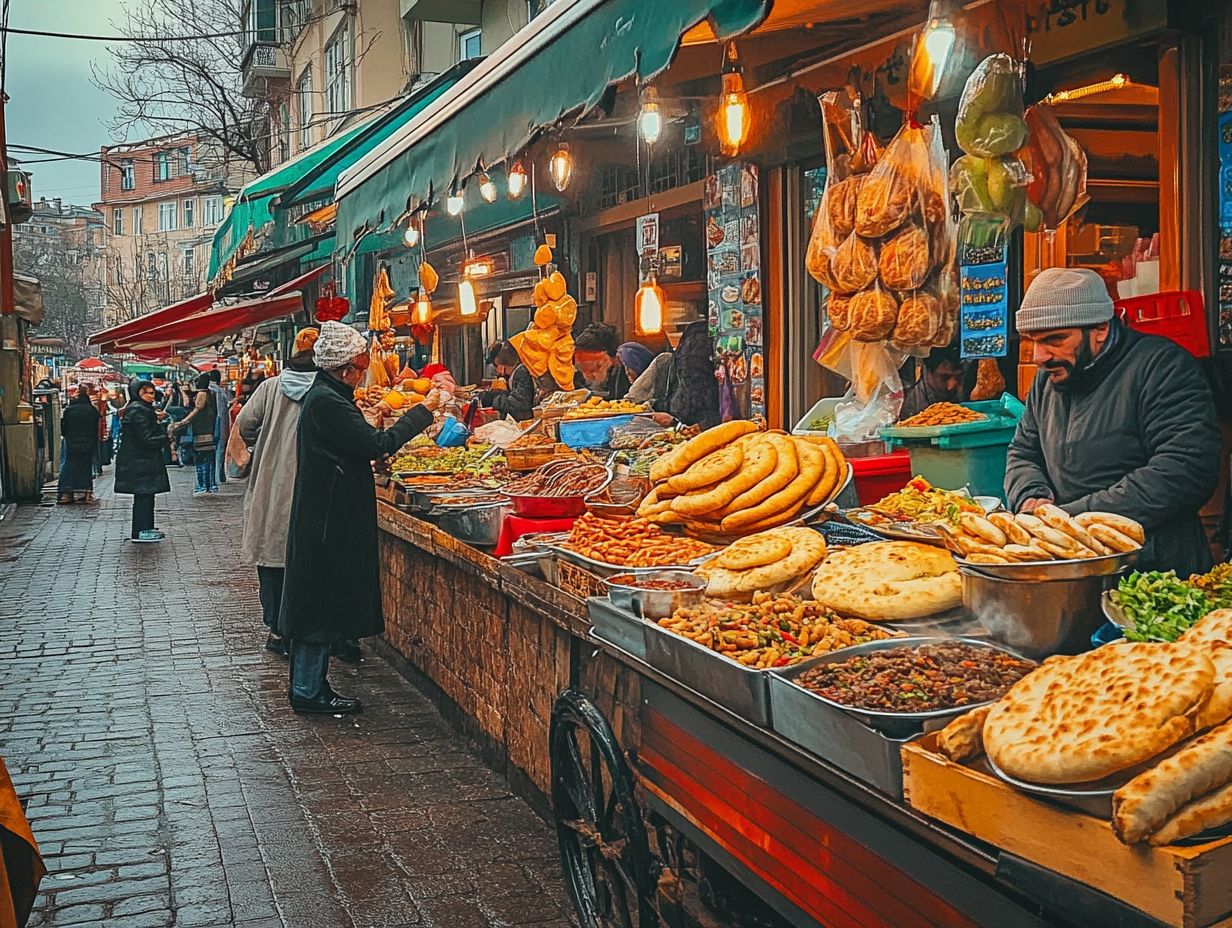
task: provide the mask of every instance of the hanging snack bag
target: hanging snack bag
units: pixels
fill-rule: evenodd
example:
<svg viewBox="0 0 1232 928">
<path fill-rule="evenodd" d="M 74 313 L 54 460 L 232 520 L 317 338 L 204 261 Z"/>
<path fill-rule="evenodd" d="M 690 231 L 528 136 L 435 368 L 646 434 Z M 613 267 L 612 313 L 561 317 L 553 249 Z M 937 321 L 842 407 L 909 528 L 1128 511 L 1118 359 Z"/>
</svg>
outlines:
<svg viewBox="0 0 1232 928">
<path fill-rule="evenodd" d="M 1026 191 L 1028 202 L 1038 208 L 1045 228 L 1055 229 L 1075 212 L 1088 202 L 1087 183 L 1087 158 L 1080 145 L 1062 129 L 1051 107 L 1043 102 L 1031 107 L 1024 116 L 1029 132 L 1028 143 L 1024 151 L 1032 179 Z"/>
</svg>

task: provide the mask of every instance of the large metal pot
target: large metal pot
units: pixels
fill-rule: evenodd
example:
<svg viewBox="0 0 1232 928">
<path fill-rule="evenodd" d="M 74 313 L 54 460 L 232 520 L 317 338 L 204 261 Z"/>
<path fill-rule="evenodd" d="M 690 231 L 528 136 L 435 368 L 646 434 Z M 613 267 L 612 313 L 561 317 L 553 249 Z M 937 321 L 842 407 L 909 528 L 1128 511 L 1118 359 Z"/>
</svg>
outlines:
<svg viewBox="0 0 1232 928">
<path fill-rule="evenodd" d="M 1077 653 L 1090 649 L 1090 636 L 1104 621 L 1100 603 L 1102 593 L 1117 583 L 1118 577 L 1114 575 L 1047 581 L 1026 581 L 1002 579 L 961 567 L 964 603 L 993 639 L 1028 657 L 1038 658 L 1057 653 Z"/>
<path fill-rule="evenodd" d="M 501 502 L 469 507 L 440 507 L 435 511 L 440 513 L 439 525 L 441 529 L 461 541 L 472 545 L 488 547 L 497 545 L 504 521 L 509 511 L 509 504 Z"/>
</svg>

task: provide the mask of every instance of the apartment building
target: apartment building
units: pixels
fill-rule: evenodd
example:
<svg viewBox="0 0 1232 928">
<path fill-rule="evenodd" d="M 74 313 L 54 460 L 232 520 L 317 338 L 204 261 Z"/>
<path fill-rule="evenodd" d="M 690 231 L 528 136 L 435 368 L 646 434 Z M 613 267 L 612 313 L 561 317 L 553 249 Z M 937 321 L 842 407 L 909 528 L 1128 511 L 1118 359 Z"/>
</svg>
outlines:
<svg viewBox="0 0 1232 928">
<path fill-rule="evenodd" d="M 105 223 L 106 255 L 105 284 L 107 325 L 113 325 L 202 291 L 213 233 L 224 216 L 227 197 L 237 191 L 242 180 L 212 145 L 190 134 L 101 147 L 101 194 L 95 206 Z"/>
<path fill-rule="evenodd" d="M 248 48 L 242 62 L 243 93 L 266 100 L 271 165 L 277 165 L 306 150 L 388 102 L 414 90 L 462 60 L 488 54 L 514 34 L 551 0 L 245 0 L 242 13 Z"/>
<path fill-rule="evenodd" d="M 106 230 L 102 214 L 90 207 L 67 203 L 60 198 L 42 197 L 33 203 L 30 219 L 13 227 L 13 252 L 16 271 L 37 277 L 44 283 L 45 295 L 52 304 L 48 308 L 48 319 L 55 319 L 63 308 L 54 302 L 71 293 L 78 301 L 73 314 L 95 324 L 105 320 Z"/>
</svg>

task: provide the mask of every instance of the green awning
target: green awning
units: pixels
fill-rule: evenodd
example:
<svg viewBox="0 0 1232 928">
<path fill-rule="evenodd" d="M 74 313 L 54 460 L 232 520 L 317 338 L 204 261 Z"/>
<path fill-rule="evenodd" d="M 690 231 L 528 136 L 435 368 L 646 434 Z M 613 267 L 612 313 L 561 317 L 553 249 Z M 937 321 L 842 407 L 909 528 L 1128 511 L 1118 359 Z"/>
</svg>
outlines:
<svg viewBox="0 0 1232 928">
<path fill-rule="evenodd" d="M 409 123 L 339 178 L 336 194 L 339 205 L 337 227 L 339 244 L 352 242 L 357 232 L 387 229 L 412 203 L 445 196 L 451 186 L 471 173 L 478 164 L 497 165 L 523 149 L 539 130 L 555 125 L 570 113 L 585 112 L 597 104 L 608 86 L 632 76 L 647 80 L 669 67 L 684 33 L 707 18 L 720 41 L 759 25 L 769 10 L 770 0 L 578 0 L 556 0 L 512 41 L 508 41 Z"/>
</svg>

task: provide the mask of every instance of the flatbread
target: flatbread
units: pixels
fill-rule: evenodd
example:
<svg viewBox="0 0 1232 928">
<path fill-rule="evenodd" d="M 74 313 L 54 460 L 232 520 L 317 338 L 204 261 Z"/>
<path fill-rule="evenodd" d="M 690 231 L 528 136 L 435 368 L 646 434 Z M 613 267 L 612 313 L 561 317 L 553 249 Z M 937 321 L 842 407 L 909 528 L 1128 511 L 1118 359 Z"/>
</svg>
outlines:
<svg viewBox="0 0 1232 928">
<path fill-rule="evenodd" d="M 1000 529 L 1006 536 L 1008 544 L 1027 546 L 1032 543 L 1033 536 L 1017 523 L 1012 515 L 1006 512 L 994 512 L 987 515 L 987 520 Z"/>
<path fill-rule="evenodd" d="M 1193 625 L 1180 636 L 1179 640 L 1190 643 L 1211 642 L 1227 642 L 1232 643 L 1232 609 L 1219 609 L 1209 613 Z"/>
<path fill-rule="evenodd" d="M 825 468 L 823 475 L 807 498 L 805 505 L 811 508 L 828 502 L 846 475 L 846 461 L 834 440 L 828 437 L 823 437 L 811 442 L 822 450 L 825 460 Z"/>
<path fill-rule="evenodd" d="M 1089 531 L 1091 526 L 1097 524 L 1104 525 L 1135 541 L 1140 545 L 1145 544 L 1145 531 L 1142 525 L 1134 520 L 1118 514 L 1098 511 L 1081 513 L 1074 517 L 1075 521 L 1081 526 Z"/>
<path fill-rule="evenodd" d="M 1164 846 L 1207 829 L 1223 825 L 1232 820 L 1232 784 L 1228 784 L 1205 795 L 1183 806 L 1172 815 L 1157 832 L 1148 838 L 1148 843 L 1154 846 Z"/>
<path fill-rule="evenodd" d="M 1109 553 L 1105 547 L 1086 530 L 1075 522 L 1063 509 L 1051 504 L 1042 504 L 1033 509 L 1033 514 L 1048 526 L 1070 536 L 1080 544 L 1097 554 L 1103 555 Z"/>
<path fill-rule="evenodd" d="M 942 755 L 954 762 L 964 762 L 975 758 L 983 753 L 982 734 L 983 723 L 991 707 L 986 705 L 979 707 L 964 714 L 955 719 L 939 732 L 937 738 L 937 748 Z"/>
<path fill-rule="evenodd" d="M 1138 550 L 1141 546 L 1136 540 L 1108 525 L 1097 522 L 1090 525 L 1087 529 L 1093 537 L 1108 548 L 1115 552 L 1122 553 Z"/>
<path fill-rule="evenodd" d="M 1225 723 L 1190 741 L 1178 751 L 1131 780 L 1113 794 L 1112 826 L 1119 839 L 1127 844 L 1139 843 L 1161 828 L 1167 820 L 1186 804 L 1228 783 L 1232 778 L 1232 723 Z"/>
<path fill-rule="evenodd" d="M 787 536 L 773 531 L 769 531 L 745 537 L 734 542 L 708 563 L 720 568 L 737 571 L 750 569 L 773 563 L 788 556 L 792 550 L 792 542 Z"/>
<path fill-rule="evenodd" d="M 993 708 L 985 723 L 983 736 L 986 753 L 1004 773 L 1031 782 L 1065 784 L 1097 780 L 1145 762 L 1193 733 L 1196 716 L 1209 696 L 1216 670 L 1205 649 L 1186 644 L 1127 643 L 1100 648 L 1079 657 L 1044 665 L 1019 681 Z"/>
<path fill-rule="evenodd" d="M 787 526 L 749 538 L 769 537 L 786 544 L 789 553 L 773 562 L 743 570 L 731 569 L 716 558 L 699 567 L 696 572 L 707 579 L 707 597 L 741 599 L 760 591 L 772 591 L 807 574 L 827 555 L 824 537 L 811 529 Z"/>
<path fill-rule="evenodd" d="M 842 615 L 875 621 L 889 621 L 919 618 L 957 607 L 962 601 L 962 584 L 956 563 L 949 552 L 935 546 L 903 541 L 889 541 L 864 544 L 831 553 L 814 576 L 812 591 L 815 599 Z"/>
<path fill-rule="evenodd" d="M 799 511 L 811 490 L 815 485 L 824 466 L 825 457 L 820 448 L 809 443 L 801 442 L 795 445 L 798 458 L 798 474 L 787 486 L 757 504 L 725 516 L 721 522 L 722 531 L 735 531 L 776 516 L 789 510 Z"/>
<path fill-rule="evenodd" d="M 731 504 L 734 499 L 749 490 L 759 486 L 772 476 L 778 465 L 778 447 L 771 438 L 751 439 L 744 442 L 742 467 L 737 473 L 712 488 L 675 497 L 671 501 L 672 511 L 685 518 L 695 518 L 717 512 Z"/>
<path fill-rule="evenodd" d="M 789 438 L 775 433 L 767 433 L 764 440 L 775 448 L 777 456 L 772 472 L 749 487 L 729 502 L 725 508 L 724 516 L 750 508 L 759 504 L 786 487 L 799 475 L 799 461 L 796 444 Z"/>
<path fill-rule="evenodd" d="M 960 518 L 960 524 L 963 531 L 981 541 L 999 548 L 1009 543 L 1006 533 L 988 519 L 974 513 L 964 513 Z"/>
<path fill-rule="evenodd" d="M 735 474 L 744 462 L 744 453 L 740 442 L 733 442 L 693 463 L 686 472 L 668 479 L 668 485 L 682 494 L 705 487 L 711 486 Z"/>
<path fill-rule="evenodd" d="M 650 478 L 652 483 L 657 483 L 683 473 L 695 462 L 720 449 L 744 435 L 758 430 L 756 423 L 746 420 L 732 420 L 706 430 L 657 460 L 651 467 Z"/>
</svg>

